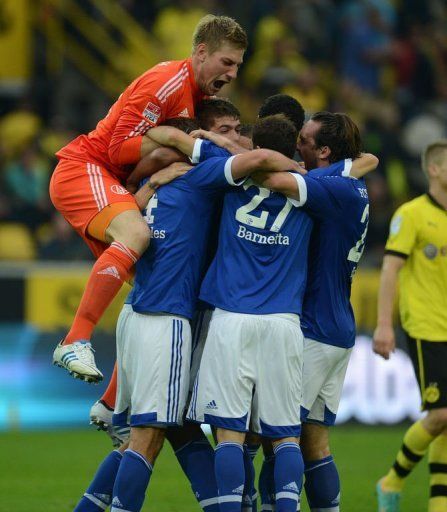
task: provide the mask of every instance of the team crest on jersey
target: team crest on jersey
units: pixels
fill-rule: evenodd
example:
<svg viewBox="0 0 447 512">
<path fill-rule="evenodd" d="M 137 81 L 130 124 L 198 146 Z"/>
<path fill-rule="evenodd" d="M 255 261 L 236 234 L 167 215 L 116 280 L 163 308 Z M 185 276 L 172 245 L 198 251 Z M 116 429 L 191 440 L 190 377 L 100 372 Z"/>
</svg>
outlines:
<svg viewBox="0 0 447 512">
<path fill-rule="evenodd" d="M 123 187 L 124 186 L 114 184 L 111 187 L 112 192 L 119 195 L 125 195 L 130 193 Z"/>
<path fill-rule="evenodd" d="M 151 122 L 151 123 L 156 124 L 161 115 L 161 108 L 153 103 L 152 102 L 148 102 L 143 112 L 143 116 Z"/>
<path fill-rule="evenodd" d="M 436 257 L 438 252 L 438 248 L 433 244 L 427 244 L 424 248 L 423 250 L 424 254 L 427 258 L 431 260 L 435 258 Z"/>
<path fill-rule="evenodd" d="M 402 221 L 402 217 L 399 215 L 393 218 L 390 225 L 390 235 L 392 236 L 396 235 L 399 231 L 401 227 Z"/>
</svg>

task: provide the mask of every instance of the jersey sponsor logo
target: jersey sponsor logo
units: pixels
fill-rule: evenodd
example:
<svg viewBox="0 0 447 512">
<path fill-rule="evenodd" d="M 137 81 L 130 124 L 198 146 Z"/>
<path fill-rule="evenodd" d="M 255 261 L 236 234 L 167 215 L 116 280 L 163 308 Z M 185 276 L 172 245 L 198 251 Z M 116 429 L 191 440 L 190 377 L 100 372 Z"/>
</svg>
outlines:
<svg viewBox="0 0 447 512">
<path fill-rule="evenodd" d="M 399 215 L 393 218 L 390 225 L 390 235 L 392 236 L 396 235 L 399 231 L 402 223 L 402 217 Z"/>
<path fill-rule="evenodd" d="M 437 383 L 430 383 L 428 387 L 424 390 L 423 397 L 425 402 L 432 403 L 434 403 L 439 400 L 440 396 L 440 392 Z"/>
<path fill-rule="evenodd" d="M 156 124 L 161 115 L 161 108 L 153 103 L 152 102 L 148 102 L 143 112 L 143 116 L 151 122 L 151 123 Z"/>
<path fill-rule="evenodd" d="M 126 195 L 130 193 L 123 187 L 124 186 L 114 184 L 116 185 L 112 185 L 111 188 L 112 192 L 119 195 Z"/>
<path fill-rule="evenodd" d="M 438 248 L 433 244 L 428 244 L 424 247 L 423 251 L 425 256 L 430 260 L 434 259 L 437 256 L 438 252 Z"/>
<path fill-rule="evenodd" d="M 240 225 L 237 234 L 238 237 L 252 242 L 264 245 L 290 245 L 289 237 L 280 233 L 277 233 L 269 236 L 253 232 L 249 230 L 244 226 Z"/>
<path fill-rule="evenodd" d="M 156 239 L 162 239 L 166 238 L 166 230 L 152 229 L 154 228 L 150 227 L 150 237 Z"/>
</svg>

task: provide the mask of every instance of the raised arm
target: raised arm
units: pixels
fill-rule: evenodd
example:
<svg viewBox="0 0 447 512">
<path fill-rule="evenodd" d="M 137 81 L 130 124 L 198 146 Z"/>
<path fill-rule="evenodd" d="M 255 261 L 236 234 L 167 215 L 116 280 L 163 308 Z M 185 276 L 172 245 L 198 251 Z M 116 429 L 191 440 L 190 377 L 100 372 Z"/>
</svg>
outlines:
<svg viewBox="0 0 447 512">
<path fill-rule="evenodd" d="M 390 355 L 395 349 L 395 335 L 393 325 L 393 307 L 396 294 L 398 274 L 405 263 L 405 259 L 397 255 L 385 254 L 383 261 L 378 298 L 378 317 L 377 326 L 374 332 L 373 339 L 373 351 L 385 359 L 389 359 Z"/>
<path fill-rule="evenodd" d="M 270 171 L 269 174 L 274 174 L 283 171 L 291 170 L 294 171 L 306 172 L 305 170 L 301 169 L 298 163 L 275 151 L 266 149 L 256 149 L 242 154 L 234 155 L 231 165 L 231 172 L 234 180 L 236 180 L 249 175 L 258 171 Z"/>
<path fill-rule="evenodd" d="M 129 175 L 126 183 L 126 187 L 129 192 L 134 193 L 137 191 L 140 182 L 146 177 L 150 176 L 174 162 L 182 161 L 186 161 L 186 158 L 184 154 L 172 148 L 158 147 L 154 151 L 142 158 L 130 175 Z"/>
<path fill-rule="evenodd" d="M 379 163 L 379 159 L 375 155 L 368 153 L 362 153 L 359 158 L 353 160 L 350 175 L 356 178 L 361 178 L 368 173 L 376 169 Z"/>
</svg>

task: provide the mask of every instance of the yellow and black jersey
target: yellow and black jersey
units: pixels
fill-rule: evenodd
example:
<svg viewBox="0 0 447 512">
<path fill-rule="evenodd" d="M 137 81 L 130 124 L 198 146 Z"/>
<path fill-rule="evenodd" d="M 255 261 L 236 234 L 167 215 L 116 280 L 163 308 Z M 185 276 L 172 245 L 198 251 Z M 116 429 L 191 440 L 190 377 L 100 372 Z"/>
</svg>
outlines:
<svg viewBox="0 0 447 512">
<path fill-rule="evenodd" d="M 412 338 L 433 341 L 447 341 L 447 211 L 427 193 L 411 201 L 404 204 L 397 210 L 391 221 L 389 237 L 385 249 L 386 254 L 396 255 L 406 259 L 405 264 L 399 273 L 399 306 L 402 326 Z"/>
</svg>

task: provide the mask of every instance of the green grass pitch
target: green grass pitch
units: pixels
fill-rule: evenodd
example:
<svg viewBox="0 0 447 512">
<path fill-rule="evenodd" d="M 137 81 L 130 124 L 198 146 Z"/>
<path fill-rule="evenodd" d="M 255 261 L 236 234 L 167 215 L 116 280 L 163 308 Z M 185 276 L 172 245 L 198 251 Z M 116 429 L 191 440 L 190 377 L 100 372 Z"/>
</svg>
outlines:
<svg viewBox="0 0 447 512">
<path fill-rule="evenodd" d="M 72 511 L 94 472 L 97 465 L 108 452 L 111 446 L 105 434 L 91 430 L 72 431 L 0 433 L 0 512 L 59 512 Z M 375 483 L 391 463 L 401 443 L 405 427 L 382 427 L 338 426 L 332 430 L 332 445 L 339 469 L 342 483 L 342 495 L 341 512 L 376 512 L 374 489 Z M 191 512 L 200 510 L 170 448 L 167 444 L 157 462 L 143 511 L 162 512 Z M 427 509 L 428 485 L 427 463 L 425 459 L 409 478 L 403 498 L 402 510 L 409 512 L 420 512 Z M 256 461 L 258 469 L 262 461 L 259 454 Z M 308 512 L 307 504 L 303 503 L 302 510 Z"/>
</svg>

